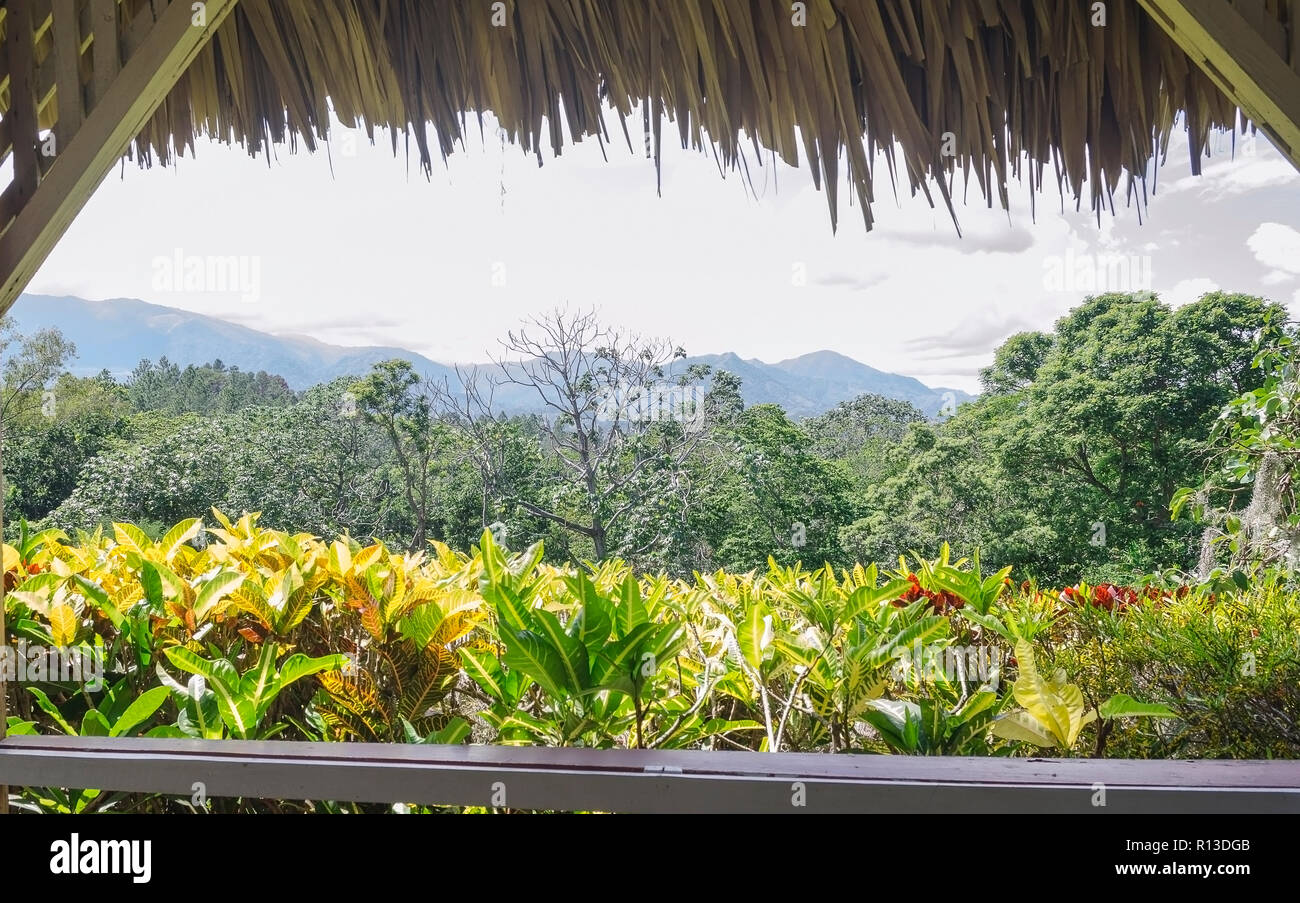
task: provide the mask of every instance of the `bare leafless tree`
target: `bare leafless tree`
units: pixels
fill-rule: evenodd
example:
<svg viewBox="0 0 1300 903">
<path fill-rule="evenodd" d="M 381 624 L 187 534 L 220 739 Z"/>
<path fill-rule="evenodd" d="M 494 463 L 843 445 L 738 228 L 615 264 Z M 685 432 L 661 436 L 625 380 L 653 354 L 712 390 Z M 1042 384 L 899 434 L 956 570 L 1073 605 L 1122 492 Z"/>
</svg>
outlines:
<svg viewBox="0 0 1300 903">
<path fill-rule="evenodd" d="M 696 411 L 647 410 L 644 403 L 667 385 L 666 368 L 686 353 L 666 340 L 645 338 L 600 324 L 594 311 L 574 312 L 558 309 L 533 319 L 507 335 L 490 376 L 460 380 L 466 391 L 458 407 L 480 449 L 479 458 L 486 482 L 497 465 L 489 423 L 493 418 L 493 391 L 507 384 L 531 390 L 543 415 L 538 419 L 542 442 L 583 501 L 580 514 L 521 498 L 517 502 L 523 509 L 590 540 L 597 560 L 610 553 L 611 531 L 638 504 L 637 481 L 645 478 L 650 464 L 679 470 L 701 434 L 692 421 Z"/>
</svg>

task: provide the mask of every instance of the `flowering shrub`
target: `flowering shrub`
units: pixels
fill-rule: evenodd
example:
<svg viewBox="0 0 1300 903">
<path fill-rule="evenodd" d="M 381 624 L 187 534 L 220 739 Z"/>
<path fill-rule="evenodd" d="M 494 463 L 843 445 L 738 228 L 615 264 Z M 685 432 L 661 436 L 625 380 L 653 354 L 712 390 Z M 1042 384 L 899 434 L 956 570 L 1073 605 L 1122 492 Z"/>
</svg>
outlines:
<svg viewBox="0 0 1300 903">
<path fill-rule="evenodd" d="M 1104 584 L 1048 590 L 941 556 L 892 573 L 770 566 L 765 573 L 710 573 L 685 582 L 636 573 L 617 560 L 584 567 L 546 565 L 538 546 L 511 555 L 485 531 L 478 547 L 464 554 L 437 543 L 413 555 L 344 536 L 331 540 L 261 528 L 252 513 L 233 521 L 214 511 L 216 526 L 185 519 L 156 541 L 129 523 L 71 538 L 56 529 L 30 534 L 4 549 L 5 606 L 11 638 L 39 646 L 76 649 L 103 658 L 105 686 L 98 694 L 58 680 L 8 684 L 11 732 L 68 732 L 88 702 L 109 713 L 147 697 L 121 735 L 408 742 L 485 742 L 609 747 L 853 751 L 975 755 L 1029 753 L 1039 744 L 1100 755 L 1117 741 L 1128 755 L 1223 753 L 1219 737 L 1234 735 L 1227 708 L 1206 705 L 1193 680 L 1231 690 L 1239 707 L 1270 695 L 1297 673 L 1296 654 L 1278 645 L 1300 620 L 1296 591 L 1277 581 L 1263 602 L 1247 591 L 1226 595 L 1191 586 L 1137 588 Z M 1296 755 L 1295 706 L 1269 727 L 1262 720 L 1254 750 Z M 1069 731 L 1043 726 L 1033 701 L 1051 692 L 1072 712 Z M 1240 645 L 1189 656 L 1179 637 L 1230 636 Z M 1260 654 L 1250 678 L 1238 673 L 1239 651 Z M 980 675 L 961 666 L 967 657 L 995 664 Z M 1044 676 L 1024 670 L 1027 649 Z M 1139 713 L 1173 717 L 1119 722 Z M 1144 661 L 1157 649 L 1169 659 Z M 53 798 L 33 790 L 27 801 Z"/>
</svg>

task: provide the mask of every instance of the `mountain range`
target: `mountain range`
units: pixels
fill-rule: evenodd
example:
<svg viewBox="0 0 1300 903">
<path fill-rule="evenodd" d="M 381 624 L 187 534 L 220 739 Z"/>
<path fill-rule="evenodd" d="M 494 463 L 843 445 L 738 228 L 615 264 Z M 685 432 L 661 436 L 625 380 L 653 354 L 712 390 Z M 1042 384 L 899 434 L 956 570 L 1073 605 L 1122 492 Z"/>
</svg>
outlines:
<svg viewBox="0 0 1300 903">
<path fill-rule="evenodd" d="M 347 347 L 329 344 L 304 336 L 273 335 L 213 317 L 132 299 L 89 301 L 73 296 L 21 295 L 9 315 L 23 334 L 54 326 L 76 345 L 78 355 L 69 368 L 75 375 L 88 376 L 106 369 L 119 379 L 129 375 L 141 359 L 167 359 L 179 365 L 202 364 L 218 359 L 242 370 L 262 370 L 281 376 L 297 391 L 347 374 L 362 375 L 377 361 L 396 358 L 409 360 L 418 372 L 433 379 L 457 380 L 455 368 L 402 348 L 382 346 Z M 674 370 L 698 363 L 729 371 L 741 378 L 745 404 L 775 403 L 797 418 L 818 415 L 839 403 L 868 392 L 910 402 L 929 416 L 937 415 L 947 403 L 959 404 L 973 397 L 961 390 L 927 386 L 915 378 L 882 371 L 835 352 L 822 350 L 775 363 L 742 358 L 733 352 L 695 356 L 676 363 Z M 497 392 L 494 400 L 508 413 L 526 412 L 536 407 L 534 392 L 508 385 Z"/>
</svg>

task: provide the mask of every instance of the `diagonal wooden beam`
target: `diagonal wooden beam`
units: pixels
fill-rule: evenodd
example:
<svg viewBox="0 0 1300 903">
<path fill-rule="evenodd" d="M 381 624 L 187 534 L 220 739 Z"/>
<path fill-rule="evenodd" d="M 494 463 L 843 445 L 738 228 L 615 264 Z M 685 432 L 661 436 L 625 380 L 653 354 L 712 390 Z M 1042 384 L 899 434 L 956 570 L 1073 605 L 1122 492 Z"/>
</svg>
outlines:
<svg viewBox="0 0 1300 903">
<path fill-rule="evenodd" d="M 193 5 L 189 0 L 173 0 L 158 18 L 149 33 L 84 120 L 81 128 L 59 152 L 54 163 L 30 200 L 0 238 L 0 315 L 5 314 L 91 195 L 125 151 L 131 139 L 139 133 L 194 58 L 239 0 L 206 0 L 206 23 L 202 26 L 192 25 Z"/>
<path fill-rule="evenodd" d="M 1138 0 L 1148 13 L 1239 108 L 1272 139 L 1273 143 L 1300 170 L 1300 73 L 1276 49 L 1277 42 L 1256 30 L 1234 6 L 1224 0 Z"/>
</svg>

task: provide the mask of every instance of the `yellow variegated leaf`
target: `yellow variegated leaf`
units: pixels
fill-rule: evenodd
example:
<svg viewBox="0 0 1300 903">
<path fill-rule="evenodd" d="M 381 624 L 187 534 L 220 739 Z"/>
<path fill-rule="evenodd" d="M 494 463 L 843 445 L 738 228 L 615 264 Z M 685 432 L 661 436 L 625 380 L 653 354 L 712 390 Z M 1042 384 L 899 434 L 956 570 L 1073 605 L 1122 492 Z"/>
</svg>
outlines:
<svg viewBox="0 0 1300 903">
<path fill-rule="evenodd" d="M 69 646 L 75 641 L 79 626 L 79 620 L 71 605 L 62 602 L 51 606 L 49 613 L 49 619 L 53 642 L 58 646 Z"/>
<path fill-rule="evenodd" d="M 1059 745 L 1067 748 L 1072 744 L 1070 707 L 1049 682 L 1043 680 L 1037 669 L 1032 645 L 1023 639 L 1016 642 L 1016 656 L 1020 675 L 1012 688 L 1015 700 L 1054 737 Z M 1078 711 L 1083 711 L 1081 702 Z"/>
<path fill-rule="evenodd" d="M 352 568 L 354 572 L 358 573 L 362 572 L 368 568 L 380 558 L 384 553 L 384 548 L 379 545 L 372 545 L 362 550 L 352 558 Z"/>
<path fill-rule="evenodd" d="M 1057 745 L 1057 740 L 1043 725 L 1025 711 L 1017 711 L 1005 714 L 993 723 L 991 730 L 994 735 L 1006 739 L 1030 743 L 1040 747 L 1049 747 Z"/>
<path fill-rule="evenodd" d="M 1080 731 L 1084 725 L 1095 718 L 1095 712 L 1090 712 L 1088 717 L 1085 721 L 1084 714 L 1084 701 L 1080 689 L 1074 685 L 1066 685 L 1061 688 L 1059 697 L 1067 711 L 1069 720 L 1066 747 L 1072 747 Z"/>
<path fill-rule="evenodd" d="M 162 556 L 162 560 L 170 562 L 184 543 L 198 534 L 202 529 L 202 521 L 195 517 L 176 524 L 157 544 L 155 551 Z"/>
<path fill-rule="evenodd" d="M 128 523 L 115 523 L 113 525 L 114 535 L 118 544 L 138 552 L 143 553 L 152 547 L 153 543 L 144 532 L 138 526 Z"/>
</svg>

